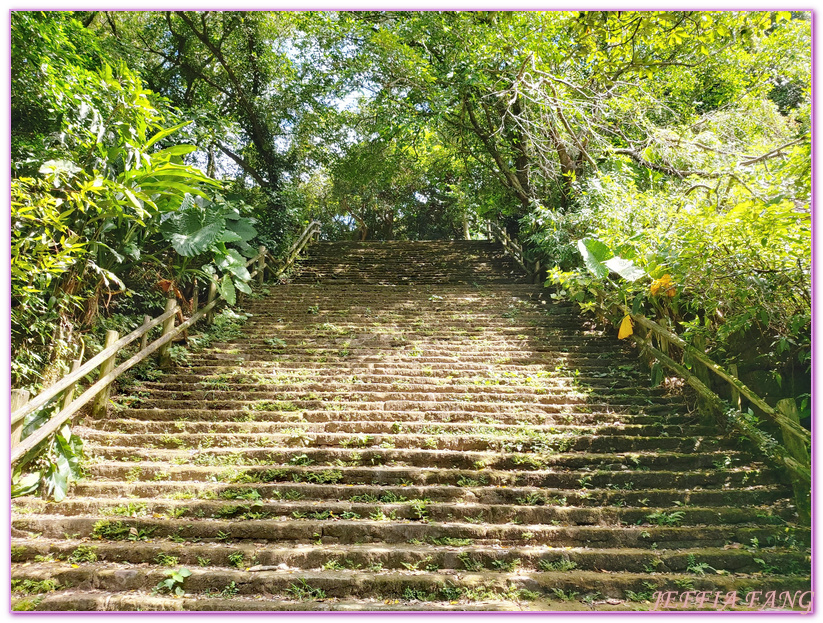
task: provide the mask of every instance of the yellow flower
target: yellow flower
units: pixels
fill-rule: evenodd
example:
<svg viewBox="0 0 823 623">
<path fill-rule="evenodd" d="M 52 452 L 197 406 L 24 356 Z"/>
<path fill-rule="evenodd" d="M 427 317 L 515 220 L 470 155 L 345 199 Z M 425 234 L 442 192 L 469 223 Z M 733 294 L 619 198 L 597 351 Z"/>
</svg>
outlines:
<svg viewBox="0 0 823 623">
<path fill-rule="evenodd" d="M 676 289 L 672 282 L 670 274 L 664 274 L 660 279 L 654 280 L 650 287 L 651 295 L 657 295 L 660 293 L 664 294 L 670 297 L 674 297 L 676 293 Z"/>
</svg>

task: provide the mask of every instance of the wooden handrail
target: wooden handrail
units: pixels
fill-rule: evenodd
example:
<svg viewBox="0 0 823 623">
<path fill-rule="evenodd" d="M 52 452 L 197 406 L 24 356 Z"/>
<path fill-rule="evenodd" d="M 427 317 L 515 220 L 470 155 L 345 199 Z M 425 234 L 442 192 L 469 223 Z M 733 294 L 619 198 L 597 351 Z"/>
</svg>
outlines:
<svg viewBox="0 0 823 623">
<path fill-rule="evenodd" d="M 693 387 L 700 395 L 715 403 L 715 407 L 719 408 L 719 397 L 696 377 L 666 354 L 652 346 L 650 340 L 646 340 L 632 333 L 632 338 L 639 346 L 647 351 L 662 363 L 683 377 L 689 385 Z M 779 461 L 793 474 L 807 484 L 811 484 L 811 471 L 809 467 L 802 464 L 787 454 L 781 447 L 775 454 Z M 740 421 L 735 421 L 731 424 L 749 437 L 756 436 L 752 434 L 751 427 L 741 425 Z M 766 445 L 762 440 L 753 440 L 760 445 Z M 790 422 L 785 416 L 780 416 Z M 758 431 L 761 436 L 763 431 Z"/>
<path fill-rule="evenodd" d="M 811 484 L 811 463 L 808 452 L 811 447 L 811 433 L 801 426 L 797 420 L 796 411 L 793 419 L 781 412 L 780 405 L 775 409 L 738 379 L 713 361 L 703 352 L 688 343 L 677 334 L 640 314 L 634 314 L 625 304 L 615 303 L 611 311 L 615 308 L 641 326 L 666 341 L 675 344 L 691 357 L 730 385 L 733 393 L 744 396 L 780 428 L 785 446 L 774 446 L 764 432 L 740 418 L 732 418 L 732 426 L 748 438 L 766 454 L 770 454 L 787 469 L 794 479 L 805 486 Z M 652 345 L 651 340 L 632 333 L 633 340 L 649 354 L 680 376 L 709 403 L 710 409 L 722 412 L 720 397 L 693 373 L 663 352 Z M 490 230 L 497 234 L 507 252 L 528 272 L 522 260 L 522 251 L 495 222 L 488 221 Z M 595 289 L 601 315 L 607 311 L 602 304 L 606 294 L 601 290 Z M 794 482 L 795 491 L 799 504 L 803 494 Z"/>
<path fill-rule="evenodd" d="M 169 327 L 160 338 L 142 348 L 133 356 L 109 372 L 102 375 L 92 386 L 53 415 L 48 422 L 20 443 L 11 448 L 11 463 L 13 464 L 54 433 L 78 411 L 93 399 L 121 374 L 173 340 L 177 335 L 211 312 L 222 297 L 219 293 L 206 305 L 195 313 L 186 321 L 175 327 Z M 97 355 L 14 412 L 11 417 L 12 428 L 21 426 L 25 417 L 43 406 L 60 393 L 72 386 L 96 367 L 113 357 L 125 346 L 146 334 L 153 328 L 175 316 L 181 308 L 176 303 L 161 315 L 147 322 L 128 335 L 116 341 Z M 257 261 L 268 252 L 262 246 L 259 252 L 247 265 Z M 252 277 L 258 273 L 261 265 L 250 273 Z"/>
<path fill-rule="evenodd" d="M 314 220 L 308 224 L 296 241 L 291 246 L 287 254 L 287 257 L 297 251 L 298 253 L 307 242 L 304 238 L 309 237 L 320 230 L 321 224 L 319 221 Z"/>
<path fill-rule="evenodd" d="M 147 347 L 116 367 L 109 373 L 97 381 L 67 407 L 56 414 L 44 425 L 14 448 L 11 453 L 11 463 L 15 462 L 57 430 L 79 410 L 120 375 L 172 340 L 181 332 L 193 324 L 202 317 L 213 307 L 217 304 L 219 299 L 215 299 L 185 322 L 180 324 L 170 332 L 151 343 Z"/>
<path fill-rule="evenodd" d="M 296 258 L 307 244 L 311 241 L 311 237 L 315 234 L 319 234 L 321 230 L 321 223 L 315 220 L 310 223 L 306 227 L 295 242 L 291 245 L 282 263 L 269 254 L 269 256 L 275 264 L 280 264 L 278 271 L 283 272 L 290 267 Z"/>
<path fill-rule="evenodd" d="M 811 442 L 811 433 L 777 411 L 745 385 L 713 361 L 704 353 L 689 344 L 679 336 L 664 327 L 640 314 L 633 314 L 625 305 L 618 303 L 617 307 L 625 314 L 629 315 L 635 322 L 680 347 L 718 376 L 727 382 L 742 395 L 749 399 L 751 403 L 766 414 L 772 421 L 790 432 L 808 446 Z"/>
<path fill-rule="evenodd" d="M 43 406 L 60 393 L 81 379 L 111 356 L 176 313 L 175 311 L 165 312 L 160 316 L 141 326 L 131 333 L 115 342 L 112 346 L 102 351 L 88 361 L 79 368 L 42 392 L 35 397 L 23 407 L 11 414 L 11 424 L 16 423 Z"/>
<path fill-rule="evenodd" d="M 520 266 L 528 275 L 532 275 L 533 271 L 526 266 L 525 259 L 523 255 L 522 248 L 513 241 L 504 230 L 495 223 L 491 221 L 488 221 L 490 228 L 494 234 L 500 241 L 509 254 Z"/>
</svg>

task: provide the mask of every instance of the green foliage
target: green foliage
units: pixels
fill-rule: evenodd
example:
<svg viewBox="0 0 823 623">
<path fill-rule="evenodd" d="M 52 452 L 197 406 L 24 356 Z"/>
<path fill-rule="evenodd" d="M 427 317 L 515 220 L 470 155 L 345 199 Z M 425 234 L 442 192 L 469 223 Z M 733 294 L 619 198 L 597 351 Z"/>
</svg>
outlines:
<svg viewBox="0 0 823 623">
<path fill-rule="evenodd" d="M 305 579 L 299 579 L 296 584 L 292 584 L 285 591 L 290 594 L 299 601 L 318 600 L 326 599 L 326 595 L 323 590 L 316 588 L 312 588 Z"/>
<path fill-rule="evenodd" d="M 70 563 L 76 564 L 85 563 L 95 563 L 98 559 L 97 548 L 89 546 L 78 546 L 69 556 L 67 560 Z"/>
<path fill-rule="evenodd" d="M 168 578 L 163 580 L 155 587 L 154 592 L 159 593 L 168 593 L 180 597 L 185 594 L 183 587 L 186 579 L 192 575 L 192 572 L 185 568 L 180 568 L 179 570 L 167 572 Z"/>
<path fill-rule="evenodd" d="M 681 511 L 666 512 L 662 511 L 657 511 L 657 512 L 647 515 L 646 520 L 650 523 L 662 526 L 675 526 L 680 524 L 685 516 L 685 513 Z"/>
<path fill-rule="evenodd" d="M 188 194 L 184 199 L 180 207 L 161 222 L 160 231 L 176 252 L 184 258 L 177 275 L 178 280 L 186 270 L 190 259 L 208 254 L 211 261 L 198 269 L 214 279 L 220 270 L 220 292 L 230 306 L 236 303 L 236 289 L 249 295 L 252 291 L 247 284 L 251 277 L 245 265 L 246 260 L 241 253 L 251 258 L 258 252 L 248 243 L 258 235 L 253 225 L 256 219 L 241 214 L 241 210 L 248 211 L 249 207 L 236 198 L 229 201 L 218 195 L 211 201 Z M 227 247 L 228 242 L 237 245 L 238 249 Z"/>
<path fill-rule="evenodd" d="M 237 568 L 240 568 L 244 566 L 245 557 L 245 553 L 242 551 L 237 551 L 229 554 L 227 558 L 230 565 Z"/>
<path fill-rule="evenodd" d="M 21 579 L 11 579 L 11 589 L 12 593 L 40 594 L 57 590 L 61 585 L 54 579 L 39 580 Z"/>
<path fill-rule="evenodd" d="M 574 569 L 577 567 L 577 563 L 573 562 L 566 556 L 554 561 L 545 560 L 540 560 L 538 564 L 539 568 L 544 571 L 569 571 Z"/>
<path fill-rule="evenodd" d="M 155 561 L 158 565 L 165 566 L 174 566 L 178 564 L 179 558 L 175 556 L 161 552 L 161 553 L 156 556 Z"/>
<path fill-rule="evenodd" d="M 83 477 L 81 461 L 83 457 L 83 445 L 81 440 L 71 432 L 69 424 L 64 424 L 57 432 L 23 457 L 14 468 L 12 474 L 12 497 L 31 494 L 39 490 L 57 502 L 62 501 L 66 496 L 70 485 Z M 44 408 L 27 416 L 21 436 L 23 440 L 48 421 L 50 409 Z"/>
</svg>

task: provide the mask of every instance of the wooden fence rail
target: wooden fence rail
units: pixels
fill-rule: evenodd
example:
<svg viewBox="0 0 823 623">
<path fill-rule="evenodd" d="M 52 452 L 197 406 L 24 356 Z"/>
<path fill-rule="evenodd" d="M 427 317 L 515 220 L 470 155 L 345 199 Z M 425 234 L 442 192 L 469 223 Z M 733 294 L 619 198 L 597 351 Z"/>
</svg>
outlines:
<svg viewBox="0 0 823 623">
<path fill-rule="evenodd" d="M 528 275 L 532 276 L 535 272 L 528 267 L 521 247 L 510 238 L 506 231 L 493 222 L 488 222 L 492 236 L 498 239 L 509 254 Z"/>
<path fill-rule="evenodd" d="M 311 241 L 313 236 L 319 235 L 321 228 L 321 223 L 315 220 L 310 223 L 303 231 L 296 241 L 292 244 L 282 260 L 278 260 L 269 254 L 269 257 L 278 268 L 277 272 L 281 273 L 286 271 L 293 263 L 302 251 Z"/>
<path fill-rule="evenodd" d="M 175 327 L 174 320 L 181 308 L 175 299 L 169 299 L 165 311 L 154 319 L 145 316 L 143 325 L 119 340 L 116 332 L 108 332 L 106 348 L 83 364 L 75 360 L 72 372 L 30 400 L 28 390 L 13 390 L 11 405 L 11 464 L 13 465 L 57 431 L 83 407 L 96 398 L 98 407 L 105 409 L 110 384 L 123 373 L 157 351 L 164 356 L 172 340 L 203 317 L 210 324 L 214 317 L 214 309 L 221 298 L 215 282 L 210 281 L 207 304 L 198 310 L 194 303 L 191 317 Z M 62 392 L 63 400 L 59 411 L 47 422 L 21 442 L 20 438 L 26 416 L 45 406 Z M 320 230 L 320 222 L 314 221 L 307 226 L 288 252 L 282 270 L 291 265 L 302 250 Z M 251 279 L 257 277 L 258 284 L 263 282 L 265 272 L 278 263 L 262 245 L 257 255 L 246 262 L 246 268 L 256 263 L 256 268 L 250 272 Z M 76 398 L 72 397 L 75 385 L 95 369 L 99 369 L 98 380 Z M 139 351 L 119 365 L 115 366 L 115 357 L 124 347 L 141 338 Z M 162 323 L 163 327 L 162 336 L 148 344 L 148 333 Z M 266 261 L 267 256 L 273 260 L 270 266 Z"/>
<path fill-rule="evenodd" d="M 763 431 L 741 418 L 732 418 L 730 423 L 732 427 L 751 441 L 766 455 L 771 457 L 786 468 L 791 478 L 799 511 L 805 520 L 809 521 L 811 472 L 811 433 L 800 425 L 795 399 L 780 400 L 775 409 L 737 378 L 735 374 L 726 370 L 708 357 L 704 351 L 688 343 L 680 336 L 641 314 L 635 314 L 625 305 L 617 303 L 606 308 L 604 291 L 596 291 L 596 311 L 603 321 L 610 315 L 628 316 L 643 329 L 631 336 L 645 354 L 684 379 L 706 402 L 709 408 L 717 415 L 722 415 L 722 400 L 710 387 L 708 372 L 712 373 L 730 386 L 733 405 L 739 407 L 739 397 L 744 396 L 774 424 L 778 426 L 782 434 L 783 444 L 776 446 Z M 528 274 L 534 273 L 527 268 L 522 249 L 495 223 L 489 221 L 490 229 L 501 242 L 506 250 Z M 667 353 L 669 343 L 679 348 L 693 361 L 692 371 L 678 362 Z M 657 337 L 658 343 L 665 346 L 659 349 L 653 346 L 652 334 Z M 534 271 L 540 270 L 537 264 Z"/>
</svg>

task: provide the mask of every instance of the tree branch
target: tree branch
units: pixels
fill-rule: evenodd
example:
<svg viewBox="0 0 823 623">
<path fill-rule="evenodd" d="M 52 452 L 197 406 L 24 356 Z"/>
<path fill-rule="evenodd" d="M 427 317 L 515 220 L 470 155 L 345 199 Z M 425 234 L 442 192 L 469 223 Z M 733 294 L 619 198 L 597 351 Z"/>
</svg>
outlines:
<svg viewBox="0 0 823 623">
<path fill-rule="evenodd" d="M 268 187 L 269 185 L 247 161 L 224 145 L 221 141 L 217 140 L 214 142 L 220 150 L 228 156 L 256 181 L 262 187 Z"/>
<path fill-rule="evenodd" d="M 767 153 L 762 155 L 739 163 L 742 166 L 748 166 L 767 159 L 773 157 L 780 155 L 781 150 L 803 142 L 808 138 L 804 136 L 774 149 Z"/>
</svg>

